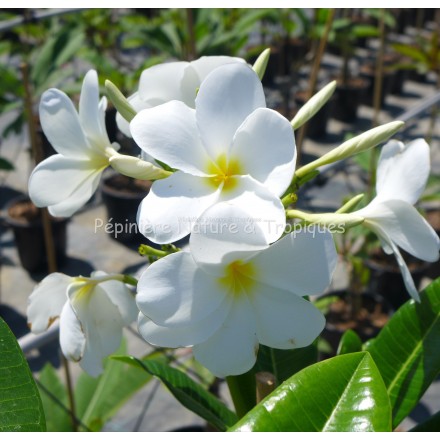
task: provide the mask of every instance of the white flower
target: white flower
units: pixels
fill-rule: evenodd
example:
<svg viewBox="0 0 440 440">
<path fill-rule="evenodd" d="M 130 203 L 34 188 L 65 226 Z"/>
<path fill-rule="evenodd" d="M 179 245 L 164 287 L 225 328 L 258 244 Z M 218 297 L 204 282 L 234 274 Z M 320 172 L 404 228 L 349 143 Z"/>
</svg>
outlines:
<svg viewBox="0 0 440 440">
<path fill-rule="evenodd" d="M 229 63 L 238 63 L 245 64 L 244 60 L 240 58 L 224 56 L 205 56 L 191 62 L 182 61 L 165 63 L 153 66 L 143 71 L 140 78 L 138 91 L 129 97 L 128 100 L 132 107 L 137 111 L 163 104 L 172 100 L 182 101 L 191 108 L 195 108 L 195 100 L 197 91 L 201 84 L 208 74 L 216 68 Z M 129 124 L 118 112 L 116 119 L 118 127 L 126 136 L 131 137 Z"/>
<path fill-rule="evenodd" d="M 148 195 L 140 205 L 138 216 L 140 231 L 153 242 L 166 243 L 175 241 L 189 234 L 192 225 L 204 210 L 219 201 L 230 201 L 240 205 L 252 219 L 260 221 L 269 243 L 279 238 L 285 227 L 285 215 L 283 206 L 279 198 L 291 183 L 295 167 L 296 151 L 294 136 L 289 121 L 276 112 L 266 108 L 263 88 L 257 75 L 249 66 L 241 64 L 229 64 L 216 69 L 206 77 L 197 95 L 195 111 L 177 100 L 141 112 L 131 121 L 131 131 L 134 139 L 141 148 L 156 159 L 180 171 L 165 179 L 154 182 Z"/>
<path fill-rule="evenodd" d="M 418 258 L 431 262 L 436 261 L 439 257 L 440 242 L 439 238 L 433 229 L 413 206 L 418 200 L 425 188 L 430 170 L 430 156 L 428 144 L 422 139 L 417 139 L 405 145 L 401 142 L 393 140 L 388 142 L 382 149 L 378 164 L 376 180 L 376 196 L 365 208 L 352 213 L 365 218 L 364 225 L 372 229 L 380 238 L 384 251 L 389 254 L 394 253 L 401 271 L 407 290 L 415 300 L 420 301 L 419 295 L 407 266 L 399 251 L 398 246 Z"/>
<path fill-rule="evenodd" d="M 91 273 L 91 278 L 79 277 L 72 277 L 59 273 L 50 274 L 35 288 L 29 298 L 27 313 L 29 326 L 33 333 L 43 333 L 59 316 L 60 320 L 60 343 L 62 351 L 66 358 L 79 363 L 82 368 L 90 375 L 97 376 L 102 372 L 102 360 L 117 350 L 120 345 L 122 336 L 122 328 L 135 320 L 138 312 L 133 294 L 123 282 L 117 280 L 119 275 L 109 275 L 100 271 Z"/>
<path fill-rule="evenodd" d="M 34 170 L 30 177 L 29 184 L 29 195 L 37 207 L 48 207 L 51 214 L 55 216 L 69 217 L 84 205 L 96 190 L 102 173 L 109 163 L 109 157 L 116 152 L 109 142 L 105 126 L 105 110 L 108 102 L 104 96 L 100 102 L 97 72 L 91 69 L 85 76 L 82 88 L 79 105 L 79 115 L 70 99 L 61 91 L 57 89 L 50 89 L 43 94 L 40 103 L 39 112 L 41 124 L 44 132 L 49 141 L 58 154 L 51 156 L 39 164 Z M 113 147 L 119 148 L 116 143 Z"/>
<path fill-rule="evenodd" d="M 196 224 L 190 238 L 190 252 L 178 252 L 161 259 L 149 266 L 139 280 L 136 301 L 141 312 L 138 321 L 140 334 L 151 344 L 166 347 L 192 346 L 195 358 L 218 376 L 238 375 L 247 371 L 254 365 L 259 344 L 280 349 L 298 348 L 309 345 L 321 332 L 325 323 L 323 315 L 308 301 L 301 296 L 322 293 L 329 283 L 336 263 L 336 253 L 331 234 L 325 232 L 314 234 L 305 230 L 287 235 L 276 243 L 268 246 L 263 232 L 256 223 L 249 222 L 245 211 L 227 203 L 219 203 L 206 211 Z"/>
</svg>

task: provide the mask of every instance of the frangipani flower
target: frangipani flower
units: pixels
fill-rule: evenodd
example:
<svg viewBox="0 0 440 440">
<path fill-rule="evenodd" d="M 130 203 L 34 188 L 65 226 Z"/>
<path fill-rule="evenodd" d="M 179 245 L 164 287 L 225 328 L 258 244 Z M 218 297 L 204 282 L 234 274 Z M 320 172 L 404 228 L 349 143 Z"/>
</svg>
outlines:
<svg viewBox="0 0 440 440">
<path fill-rule="evenodd" d="M 109 275 L 101 271 L 91 273 L 91 278 L 81 277 L 72 277 L 59 273 L 53 273 L 47 276 L 34 290 L 30 296 L 27 310 L 28 324 L 32 332 L 37 334 L 44 332 L 59 316 L 60 320 L 60 343 L 63 354 L 68 359 L 79 363 L 82 368 L 90 375 L 97 376 L 102 372 L 102 360 L 117 350 L 120 345 L 122 336 L 122 328 L 130 324 L 135 320 L 138 313 L 135 302 L 134 295 L 122 281 L 123 275 Z"/>
<path fill-rule="evenodd" d="M 286 349 L 297 348 L 309 345 L 321 332 L 325 323 L 323 315 L 308 301 L 301 296 L 322 293 L 329 283 L 336 263 L 336 252 L 332 237 L 328 232 L 314 234 L 305 230 L 294 234 L 289 234 L 271 246 L 267 246 L 265 236 L 258 224 L 248 220 L 246 211 L 227 203 L 219 203 L 207 210 L 194 226 L 190 239 L 190 252 L 178 252 L 162 258 L 148 267 L 139 280 L 136 301 L 141 312 L 138 321 L 140 334 L 151 344 L 166 347 L 192 346 L 195 358 L 218 376 L 238 375 L 248 371 L 254 364 L 260 343 L 273 348 Z"/>
<path fill-rule="evenodd" d="M 139 90 L 128 98 L 129 102 L 136 111 L 138 111 L 156 106 L 174 100 L 182 101 L 191 108 L 195 108 L 195 100 L 197 92 L 202 82 L 210 72 L 216 68 L 229 63 L 238 63 L 245 64 L 244 60 L 240 58 L 224 56 L 205 56 L 191 62 L 182 61 L 165 63 L 153 66 L 143 71 L 140 78 L 139 85 Z M 126 136 L 131 137 L 129 124 L 118 112 L 116 119 L 118 127 Z"/>
<path fill-rule="evenodd" d="M 291 183 L 295 165 L 296 151 L 294 136 L 289 121 L 275 111 L 265 108 L 265 99 L 262 85 L 257 75 L 249 66 L 240 64 L 229 64 L 216 69 L 206 77 L 197 95 L 195 111 L 177 100 L 141 112 L 131 121 L 131 132 L 136 143 L 151 156 L 179 170 L 166 179 L 154 182 L 148 195 L 140 205 L 138 216 L 140 231 L 154 243 L 167 243 L 175 241 L 189 234 L 193 223 L 209 206 L 221 201 L 230 201 L 241 206 L 253 220 L 259 220 L 269 244 L 279 238 L 285 228 L 285 215 L 283 206 L 279 198 Z"/>
<path fill-rule="evenodd" d="M 116 153 L 115 149 L 120 148 L 115 144 L 111 145 L 105 127 L 105 110 L 108 102 L 104 96 L 99 102 L 98 77 L 96 71 L 90 70 L 86 75 L 83 82 L 79 105 L 79 114 L 66 94 L 57 89 L 49 89 L 42 96 L 39 109 L 40 120 L 44 133 L 58 154 L 51 156 L 39 164 L 34 170 L 30 177 L 29 184 L 29 195 L 37 207 L 49 207 L 49 211 L 53 216 L 69 217 L 84 205 L 96 190 L 102 173 L 109 163 L 109 157 Z"/>
<path fill-rule="evenodd" d="M 399 251 L 398 246 L 418 258 L 430 262 L 436 261 L 439 257 L 440 243 L 439 238 L 433 229 L 413 206 L 418 200 L 425 188 L 430 170 L 430 154 L 428 144 L 422 139 L 417 139 L 405 145 L 401 142 L 393 140 L 388 142 L 382 149 L 378 164 L 376 180 L 376 196 L 365 208 L 352 213 L 365 218 L 364 225 L 372 229 L 381 240 L 384 251 L 389 254 L 393 253 L 401 270 L 407 290 L 415 300 L 420 301 L 419 295 L 407 266 Z"/>
</svg>

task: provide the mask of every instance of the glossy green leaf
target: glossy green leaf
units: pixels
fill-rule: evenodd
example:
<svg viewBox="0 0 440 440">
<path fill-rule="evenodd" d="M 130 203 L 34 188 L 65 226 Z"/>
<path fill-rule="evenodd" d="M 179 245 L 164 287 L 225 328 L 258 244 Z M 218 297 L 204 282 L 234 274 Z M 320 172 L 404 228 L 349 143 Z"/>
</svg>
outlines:
<svg viewBox="0 0 440 440">
<path fill-rule="evenodd" d="M 44 366 L 44 367 L 40 373 L 38 380 L 38 385 L 43 406 L 46 417 L 47 432 L 68 432 L 73 430 L 72 421 L 69 411 L 69 407 L 67 391 L 65 386 L 60 379 L 54 367 L 49 363 Z"/>
<path fill-rule="evenodd" d="M 345 332 L 341 338 L 337 351 L 338 355 L 357 352 L 362 351 L 362 342 L 360 338 L 355 331 L 350 329 Z"/>
<path fill-rule="evenodd" d="M 428 387 L 440 372 L 440 351 L 439 347 L 440 335 L 440 279 L 437 279 L 421 293 L 421 303 L 415 303 L 412 299 L 403 305 L 392 317 L 376 338 L 368 345 L 368 349 L 381 373 L 388 391 L 393 411 L 393 426 L 396 427 L 410 412 L 420 399 Z"/>
<path fill-rule="evenodd" d="M 417 425 L 410 430 L 412 432 L 440 432 L 440 411 L 433 415 L 427 420 Z"/>
<path fill-rule="evenodd" d="M 28 365 L 15 337 L 5 322 L 0 317 L 0 431 L 28 432 L 31 431 L 46 431 L 46 425 L 42 404 L 38 390 Z"/>
<path fill-rule="evenodd" d="M 203 418 L 209 423 L 221 431 L 225 430 L 237 421 L 236 415 L 231 411 L 212 394 L 207 391 L 200 385 L 194 381 L 188 376 L 180 371 L 168 365 L 154 361 L 146 360 L 143 361 L 130 356 L 116 356 L 112 358 L 118 360 L 142 369 L 148 373 L 159 378 L 180 403 L 193 412 Z"/>
<path fill-rule="evenodd" d="M 285 382 L 252 410 L 231 429 L 231 431 L 296 431 L 309 432 L 332 431 L 389 431 L 391 427 L 391 408 L 384 384 L 379 372 L 370 355 L 364 352 L 338 356 L 305 368 Z"/>
</svg>

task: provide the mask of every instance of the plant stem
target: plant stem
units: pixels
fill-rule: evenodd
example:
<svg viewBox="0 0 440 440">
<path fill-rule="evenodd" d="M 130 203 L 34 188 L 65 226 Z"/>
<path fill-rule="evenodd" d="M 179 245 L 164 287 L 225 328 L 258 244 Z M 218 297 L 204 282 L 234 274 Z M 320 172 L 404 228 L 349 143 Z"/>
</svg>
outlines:
<svg viewBox="0 0 440 440">
<path fill-rule="evenodd" d="M 62 363 L 65 374 L 66 383 L 68 395 L 70 411 L 71 420 L 74 433 L 78 431 L 78 424 L 76 416 L 75 405 L 74 395 L 73 390 L 69 365 L 68 360 L 61 354 Z"/>
<path fill-rule="evenodd" d="M 238 418 L 241 418 L 256 405 L 256 382 L 253 370 L 248 371 L 250 372 L 237 376 L 228 376 L 226 379 Z"/>
<path fill-rule="evenodd" d="M 319 70 L 320 70 L 322 60 L 333 21 L 335 10 L 333 7 L 329 12 L 324 33 L 321 38 L 319 44 L 314 61 L 311 74 L 308 91 L 309 94 L 308 99 L 312 97 L 316 88 Z M 298 135 L 297 146 L 297 164 L 301 164 L 301 158 L 303 141 L 305 136 L 306 132 L 307 123 L 301 127 Z"/>
</svg>

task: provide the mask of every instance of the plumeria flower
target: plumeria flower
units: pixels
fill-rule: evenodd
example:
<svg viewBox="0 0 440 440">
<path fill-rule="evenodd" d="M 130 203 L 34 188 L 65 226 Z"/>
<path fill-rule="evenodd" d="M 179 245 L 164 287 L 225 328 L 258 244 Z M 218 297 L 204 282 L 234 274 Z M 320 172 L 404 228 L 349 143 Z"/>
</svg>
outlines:
<svg viewBox="0 0 440 440">
<path fill-rule="evenodd" d="M 109 158 L 116 153 L 117 144 L 111 145 L 105 127 L 105 112 L 107 104 L 106 98 L 99 99 L 98 77 L 96 71 L 90 70 L 86 75 L 83 82 L 79 105 L 79 114 L 75 109 L 71 100 L 61 91 L 57 89 L 49 89 L 42 96 L 39 109 L 40 120 L 44 133 L 58 154 L 52 156 L 41 162 L 34 170 L 30 177 L 29 184 L 29 195 L 37 207 L 48 207 L 51 214 L 55 216 L 69 217 L 84 205 L 97 189 L 102 172 L 109 165 Z"/>
<path fill-rule="evenodd" d="M 389 254 L 394 254 L 402 274 L 407 290 L 415 300 L 420 301 L 420 297 L 408 268 L 398 248 L 400 247 L 409 253 L 420 259 L 431 262 L 435 261 L 439 258 L 440 242 L 439 238 L 433 229 L 413 206 L 418 200 L 425 188 L 430 170 L 430 154 L 428 144 L 422 139 L 418 139 L 406 144 L 393 140 L 388 142 L 382 149 L 378 164 L 376 182 L 376 196 L 365 208 L 352 213 L 365 218 L 364 225 L 372 229 L 380 238 L 384 251 Z"/>
<path fill-rule="evenodd" d="M 197 91 L 201 84 L 208 74 L 216 68 L 223 65 L 233 63 L 238 63 L 245 64 L 244 60 L 236 57 L 220 56 L 205 56 L 191 62 L 182 61 L 165 63 L 153 66 L 143 71 L 140 78 L 138 91 L 129 97 L 128 100 L 132 107 L 137 111 L 163 104 L 172 100 L 182 101 L 191 108 L 195 108 L 195 100 Z M 131 137 L 130 127 L 128 122 L 118 113 L 116 119 L 118 127 L 126 136 Z"/>
<path fill-rule="evenodd" d="M 259 344 L 280 349 L 291 349 L 310 345 L 323 329 L 325 322 L 324 315 L 302 296 L 322 293 L 329 284 L 336 264 L 336 253 L 331 234 L 325 231 L 316 234 L 306 230 L 290 234 L 270 246 L 266 245 L 266 238 L 259 224 L 249 220 L 246 211 L 228 203 L 222 202 L 208 209 L 198 220 L 190 237 L 190 252 L 184 251 L 168 255 L 149 266 L 139 279 L 136 299 L 140 312 L 138 320 L 139 330 L 144 339 L 154 345 L 165 347 L 192 347 L 195 358 L 219 377 L 242 374 L 252 368 L 256 360 Z"/>
<path fill-rule="evenodd" d="M 174 101 L 139 112 L 131 122 L 131 132 L 136 143 L 150 155 L 173 168 L 179 170 L 166 179 L 154 182 L 149 193 L 140 205 L 138 216 L 140 231 L 154 243 L 167 243 L 175 241 L 188 235 L 195 220 L 210 206 L 221 201 L 230 201 L 239 205 L 248 212 L 249 217 L 260 221 L 269 244 L 279 238 L 285 228 L 285 213 L 280 198 L 291 182 L 295 167 L 296 151 L 294 136 L 290 122 L 275 111 L 267 109 L 262 85 L 257 75 L 249 66 L 235 63 L 219 67 L 209 74 L 201 86 L 196 99 L 195 110 L 179 101 Z"/>
<path fill-rule="evenodd" d="M 92 376 L 98 376 L 102 371 L 102 360 L 119 348 L 122 336 L 122 328 L 130 324 L 135 320 L 138 313 L 135 302 L 134 295 L 123 281 L 123 275 L 109 275 L 101 271 L 91 273 L 91 278 L 81 277 L 72 277 L 59 273 L 53 273 L 47 276 L 34 290 L 30 296 L 27 310 L 28 324 L 32 332 L 37 334 L 44 332 L 58 317 L 60 321 L 60 343 L 63 354 L 66 358 L 75 362 L 79 362 L 81 367 Z"/>
</svg>

